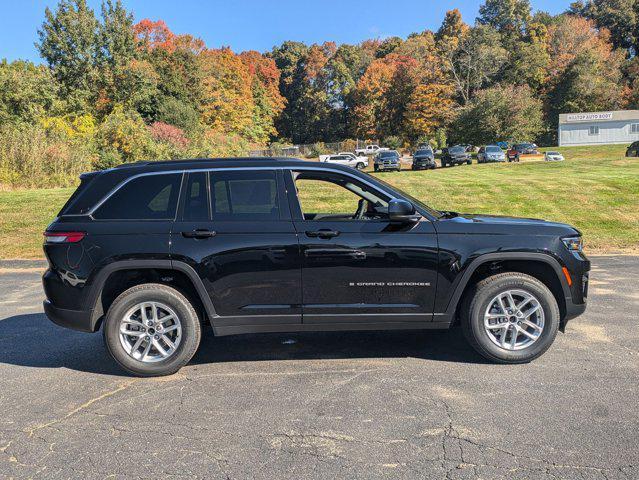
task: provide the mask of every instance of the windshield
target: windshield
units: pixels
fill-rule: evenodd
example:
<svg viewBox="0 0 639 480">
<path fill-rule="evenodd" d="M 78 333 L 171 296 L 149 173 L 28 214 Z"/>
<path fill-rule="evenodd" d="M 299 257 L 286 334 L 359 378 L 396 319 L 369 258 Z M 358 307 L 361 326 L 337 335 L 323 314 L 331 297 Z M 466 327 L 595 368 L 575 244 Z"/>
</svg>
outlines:
<svg viewBox="0 0 639 480">
<path fill-rule="evenodd" d="M 431 155 L 432 153 L 432 149 L 420 149 L 415 152 L 415 155 Z"/>
<path fill-rule="evenodd" d="M 380 158 L 386 158 L 397 157 L 399 156 L 397 152 L 395 151 L 385 151 L 379 153 Z"/>
<path fill-rule="evenodd" d="M 486 152 L 489 153 L 499 153 L 501 152 L 501 148 L 497 146 L 487 146 L 486 148 Z"/>
<path fill-rule="evenodd" d="M 418 199 L 409 194 L 395 186 L 388 183 L 375 176 L 374 181 L 384 186 L 389 191 L 397 196 L 406 198 L 419 207 L 427 212 L 432 216 L 436 218 L 439 218 L 443 216 L 443 213 L 427 205 Z"/>
<path fill-rule="evenodd" d="M 560 155 L 560 152 L 554 151 L 550 151 L 546 153 L 549 155 Z"/>
<path fill-rule="evenodd" d="M 464 147 L 452 147 L 449 149 L 449 153 L 454 154 L 464 153 L 465 151 Z"/>
</svg>

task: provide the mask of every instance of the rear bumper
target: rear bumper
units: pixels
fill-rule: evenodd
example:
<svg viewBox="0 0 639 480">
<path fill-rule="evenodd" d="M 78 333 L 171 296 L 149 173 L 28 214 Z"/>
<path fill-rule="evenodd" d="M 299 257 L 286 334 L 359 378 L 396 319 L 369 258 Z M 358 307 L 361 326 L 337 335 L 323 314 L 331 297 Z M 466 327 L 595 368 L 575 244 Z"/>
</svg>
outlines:
<svg viewBox="0 0 639 480">
<path fill-rule="evenodd" d="M 46 300 L 43 303 L 45 314 L 51 321 L 59 326 L 79 331 L 92 333 L 97 330 L 96 326 L 97 322 L 93 318 L 92 311 L 74 310 L 64 309 L 55 307 L 50 301 Z"/>
</svg>

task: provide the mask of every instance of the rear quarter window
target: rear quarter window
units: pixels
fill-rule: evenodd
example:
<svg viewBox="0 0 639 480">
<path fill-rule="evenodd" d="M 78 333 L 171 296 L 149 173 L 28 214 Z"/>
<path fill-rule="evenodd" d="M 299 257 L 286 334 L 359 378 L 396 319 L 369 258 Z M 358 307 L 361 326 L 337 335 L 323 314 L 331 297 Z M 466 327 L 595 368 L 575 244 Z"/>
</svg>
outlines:
<svg viewBox="0 0 639 480">
<path fill-rule="evenodd" d="M 93 215 L 94 218 L 104 220 L 171 220 L 175 218 L 182 174 L 153 174 L 134 178 L 126 183 L 114 193 L 100 206 L 96 210 Z"/>
</svg>

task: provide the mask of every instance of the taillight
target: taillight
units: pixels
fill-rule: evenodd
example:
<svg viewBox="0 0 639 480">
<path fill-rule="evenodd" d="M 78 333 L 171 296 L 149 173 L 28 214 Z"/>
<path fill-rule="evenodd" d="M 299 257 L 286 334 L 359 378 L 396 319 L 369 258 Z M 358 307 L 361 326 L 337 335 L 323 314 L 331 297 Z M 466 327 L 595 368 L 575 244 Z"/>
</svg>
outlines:
<svg viewBox="0 0 639 480">
<path fill-rule="evenodd" d="M 62 232 L 44 231 L 45 243 L 75 243 L 79 242 L 87 235 L 83 232 Z"/>
</svg>

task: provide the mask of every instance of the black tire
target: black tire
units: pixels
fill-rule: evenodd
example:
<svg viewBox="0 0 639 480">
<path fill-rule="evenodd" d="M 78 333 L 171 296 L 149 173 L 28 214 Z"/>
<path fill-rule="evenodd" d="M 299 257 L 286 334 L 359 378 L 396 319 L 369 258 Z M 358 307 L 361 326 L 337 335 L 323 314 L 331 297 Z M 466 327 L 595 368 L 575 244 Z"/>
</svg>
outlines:
<svg viewBox="0 0 639 480">
<path fill-rule="evenodd" d="M 491 276 L 479 282 L 466 296 L 461 307 L 461 324 L 464 335 L 471 346 L 481 355 L 485 358 L 496 363 L 511 364 L 527 363 L 541 356 L 552 344 L 556 336 L 560 322 L 560 312 L 555 298 L 547 286 L 534 277 L 519 272 L 509 272 Z M 484 313 L 492 299 L 502 291 L 511 289 L 523 290 L 534 295 L 539 301 L 544 313 L 544 328 L 538 339 L 529 346 L 519 350 L 506 350 L 496 345 L 489 337 L 483 325 L 484 319 Z"/>
<path fill-rule="evenodd" d="M 471 165 L 472 163 L 472 161 L 470 160 L 466 162 L 468 164 L 466 165 Z"/>
<path fill-rule="evenodd" d="M 104 341 L 108 351 L 118 364 L 127 371 L 135 375 L 144 377 L 170 375 L 176 372 L 190 361 L 197 350 L 201 337 L 201 327 L 197 313 L 188 299 L 177 290 L 166 285 L 149 283 L 132 287 L 118 296 L 109 308 L 104 322 L 103 333 Z M 128 354 L 120 342 L 119 334 L 120 320 L 128 310 L 137 304 L 146 301 L 154 301 L 161 302 L 173 309 L 179 318 L 182 329 L 182 338 L 175 352 L 166 359 L 153 363 L 143 362 L 135 359 Z"/>
<path fill-rule="evenodd" d="M 378 165 L 374 165 L 374 171 L 377 172 L 379 170 Z"/>
<path fill-rule="evenodd" d="M 360 162 L 361 163 L 357 163 L 356 168 L 358 170 L 362 170 L 364 169 L 366 165 L 364 163 Z"/>
</svg>

